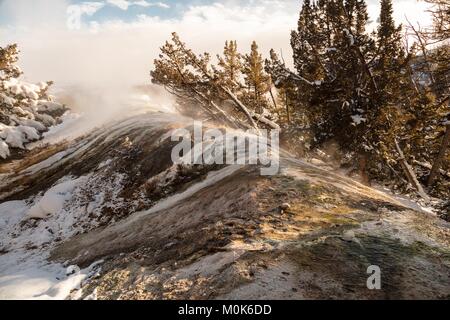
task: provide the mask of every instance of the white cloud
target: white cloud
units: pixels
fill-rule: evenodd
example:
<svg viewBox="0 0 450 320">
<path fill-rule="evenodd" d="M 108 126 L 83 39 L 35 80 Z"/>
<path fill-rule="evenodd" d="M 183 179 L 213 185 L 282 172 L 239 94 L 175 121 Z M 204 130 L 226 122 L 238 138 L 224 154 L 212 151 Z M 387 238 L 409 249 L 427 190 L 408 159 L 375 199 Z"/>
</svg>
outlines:
<svg viewBox="0 0 450 320">
<path fill-rule="evenodd" d="M 106 5 L 102 2 L 84 2 L 80 4 L 72 5 L 68 6 L 67 11 L 67 27 L 71 29 L 80 29 L 82 24 L 82 17 L 85 15 L 92 16 L 98 11 Z"/>
<path fill-rule="evenodd" d="M 37 27 L 42 27 L 43 25 L 54 26 L 60 25 L 65 26 L 66 22 L 66 12 L 69 5 L 69 0 L 35 0 L 31 1 L 27 0 L 0 0 L 0 11 L 4 17 L 8 17 L 8 22 L 14 29 L 23 29 Z"/>
<path fill-rule="evenodd" d="M 146 7 L 158 7 L 166 9 L 169 9 L 170 7 L 171 6 L 167 4 L 162 2 L 150 2 L 143 0 L 139 1 L 135 1 L 133 4 L 137 6 Z"/>
<path fill-rule="evenodd" d="M 90 16 L 94 15 L 97 12 L 105 6 L 105 3 L 101 2 L 82 2 L 84 3 L 69 6 L 68 11 L 72 8 L 74 8 L 78 9 L 81 14 L 84 14 Z"/>
<path fill-rule="evenodd" d="M 129 1 L 125 0 L 107 0 L 107 3 L 117 7 L 123 10 L 128 10 L 129 6 L 131 5 Z"/>
<path fill-rule="evenodd" d="M 107 3 L 111 5 L 115 6 L 123 10 L 129 10 L 127 9 L 131 6 L 151 7 L 155 7 L 166 8 L 166 9 L 170 8 L 170 6 L 162 2 L 150 2 L 143 0 L 138 1 L 118 0 L 107 0 Z"/>
<path fill-rule="evenodd" d="M 21 32 L 17 29 L 9 30 L 2 35 L 1 42 L 18 42 L 22 51 L 21 64 L 27 75 L 34 80 L 53 79 L 58 84 L 73 84 L 86 83 L 93 84 L 130 85 L 138 83 L 150 83 L 149 74 L 153 59 L 157 57 L 160 47 L 170 36 L 171 32 L 176 31 L 195 51 L 202 52 L 221 53 L 226 39 L 236 39 L 242 51 L 249 52 L 251 40 L 257 40 L 262 50 L 266 55 L 272 46 L 278 51 L 283 50 L 286 60 L 290 57 L 289 38 L 290 30 L 295 26 L 298 13 L 290 8 L 288 4 L 268 6 L 267 3 L 279 4 L 279 1 L 268 1 L 255 4 L 251 7 L 235 2 L 202 6 L 193 6 L 177 19 L 165 20 L 156 17 L 142 16 L 134 22 L 128 23 L 120 21 L 94 22 L 89 25 L 90 29 L 86 28 L 76 31 L 70 31 L 64 26 L 57 25 L 53 28 L 47 28 L 37 25 L 26 32 Z"/>
</svg>

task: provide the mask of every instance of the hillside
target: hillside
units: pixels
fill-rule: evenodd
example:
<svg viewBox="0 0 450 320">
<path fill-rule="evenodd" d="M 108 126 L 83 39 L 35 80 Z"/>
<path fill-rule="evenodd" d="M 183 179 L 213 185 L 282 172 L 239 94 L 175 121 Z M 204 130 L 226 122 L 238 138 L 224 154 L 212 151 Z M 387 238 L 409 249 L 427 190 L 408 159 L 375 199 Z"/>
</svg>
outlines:
<svg viewBox="0 0 450 320">
<path fill-rule="evenodd" d="M 191 128 L 191 119 L 163 113 L 147 113 L 97 129 L 73 142 L 64 142 L 44 148 L 34 148 L 24 159 L 4 162 L 0 169 L 0 298 L 75 299 L 336 299 L 395 299 L 448 299 L 450 294 L 450 224 L 413 202 L 368 187 L 334 172 L 325 165 L 321 167 L 293 158 L 286 152 L 281 153 L 281 170 L 277 176 L 261 177 L 258 166 L 172 166 L 171 151 L 175 143 L 170 141 L 170 131 L 176 128 Z M 372 265 L 381 267 L 382 289 L 371 291 L 366 287 L 367 268 Z"/>
</svg>

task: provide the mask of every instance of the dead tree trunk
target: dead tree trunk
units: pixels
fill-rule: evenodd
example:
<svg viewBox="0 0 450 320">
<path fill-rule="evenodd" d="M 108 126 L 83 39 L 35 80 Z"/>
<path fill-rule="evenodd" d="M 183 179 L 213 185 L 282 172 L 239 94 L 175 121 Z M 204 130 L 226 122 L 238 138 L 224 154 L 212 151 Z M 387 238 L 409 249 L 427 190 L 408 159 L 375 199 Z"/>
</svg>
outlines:
<svg viewBox="0 0 450 320">
<path fill-rule="evenodd" d="M 421 162 L 416 160 L 414 160 L 413 163 L 425 169 L 431 170 L 432 169 L 432 165 L 428 163 Z M 439 171 L 441 175 L 447 178 L 450 178 L 450 172 L 445 171 L 444 169 L 439 170 Z"/>
<path fill-rule="evenodd" d="M 428 186 L 432 186 L 440 172 L 442 163 L 445 157 L 448 148 L 450 144 L 450 123 L 446 128 L 446 132 L 442 141 L 439 153 L 434 161 L 433 166 L 430 172 L 427 183 Z"/>
<path fill-rule="evenodd" d="M 430 200 L 428 196 L 424 190 L 422 186 L 418 180 L 413 170 L 413 169 L 408 163 L 404 154 L 397 141 L 395 141 L 395 146 L 400 157 L 399 159 L 402 166 L 404 172 L 409 182 L 418 192 L 421 197 L 427 201 L 429 201 Z"/>
<path fill-rule="evenodd" d="M 273 93 L 272 88 L 269 88 L 269 92 L 274 106 L 275 110 L 278 110 L 278 106 L 277 105 L 276 100 Z"/>
</svg>

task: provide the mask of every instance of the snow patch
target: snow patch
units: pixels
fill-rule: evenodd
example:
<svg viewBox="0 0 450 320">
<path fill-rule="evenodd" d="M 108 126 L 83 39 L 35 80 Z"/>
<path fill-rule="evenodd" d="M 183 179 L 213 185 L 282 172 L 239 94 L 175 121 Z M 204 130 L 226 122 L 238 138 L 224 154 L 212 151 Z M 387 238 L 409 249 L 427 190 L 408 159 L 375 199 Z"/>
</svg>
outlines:
<svg viewBox="0 0 450 320">
<path fill-rule="evenodd" d="M 39 202 L 37 203 L 28 211 L 27 216 L 28 219 L 43 219 L 50 215 L 56 214 L 62 210 L 65 202 L 72 197 L 72 193 L 79 183 L 83 183 L 87 179 L 84 177 L 74 180 L 70 180 L 59 184 L 55 186 L 46 192 Z"/>
<path fill-rule="evenodd" d="M 0 157 L 4 159 L 6 159 L 10 154 L 9 148 L 7 143 L 1 139 L 0 140 Z"/>
<path fill-rule="evenodd" d="M 353 125 L 356 126 L 361 124 L 362 123 L 367 121 L 368 120 L 360 115 L 355 115 L 351 116 L 351 117 L 353 121 Z"/>
</svg>

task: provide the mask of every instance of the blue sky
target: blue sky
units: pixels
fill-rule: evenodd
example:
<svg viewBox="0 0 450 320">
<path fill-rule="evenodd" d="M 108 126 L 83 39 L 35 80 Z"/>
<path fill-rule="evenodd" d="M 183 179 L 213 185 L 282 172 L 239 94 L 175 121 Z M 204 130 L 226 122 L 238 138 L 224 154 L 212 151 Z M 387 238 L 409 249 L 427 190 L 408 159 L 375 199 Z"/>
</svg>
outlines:
<svg viewBox="0 0 450 320">
<path fill-rule="evenodd" d="M 122 5 L 126 2 L 120 0 L 116 1 L 110 1 L 112 2 L 102 1 L 90 1 L 93 2 L 103 2 L 106 4 L 91 17 L 86 17 L 84 18 L 103 22 L 108 20 L 117 19 L 127 22 L 134 20 L 139 15 L 156 16 L 162 18 L 176 18 L 182 15 L 188 6 L 206 4 L 213 1 L 205 0 L 195 0 L 191 1 L 173 0 L 147 0 L 144 2 L 129 0 L 127 9 Z M 85 3 L 87 1 L 79 0 L 72 0 L 71 3 L 77 5 Z"/>
<path fill-rule="evenodd" d="M 109 21 L 120 20 L 126 22 L 131 22 L 137 19 L 138 15 L 143 15 L 165 19 L 176 19 L 181 17 L 189 8 L 203 6 L 207 6 L 216 3 L 221 3 L 232 6 L 235 5 L 246 6 L 266 4 L 269 5 L 272 0 L 227 0 L 223 1 L 205 0 L 87 0 L 61 0 L 61 4 L 64 2 L 66 7 L 73 6 L 97 8 L 93 14 L 83 14 L 83 22 L 95 21 L 101 23 Z M 0 26 L 13 25 L 17 25 L 14 16 L 10 14 L 9 10 L 0 10 Z M 52 10 L 53 2 L 44 0 L 27 0 L 27 6 L 31 12 L 37 7 L 42 5 L 48 3 L 49 10 Z M 283 2 L 290 5 L 294 5 L 299 7 L 300 0 L 285 0 L 276 2 Z M 5 4 L 13 2 L 8 0 L 0 0 L 0 8 Z M 18 6 L 22 6 L 24 1 L 18 0 Z"/>
<path fill-rule="evenodd" d="M 216 4 L 222 4 L 226 7 L 243 7 L 262 6 L 270 10 L 274 5 L 279 7 L 284 6 L 286 10 L 298 12 L 302 0 L 87 0 L 60 0 L 58 5 L 55 0 L 17 0 L 13 1 L 9 0 L 0 0 L 0 27 L 5 26 L 19 27 L 27 21 L 17 19 L 14 13 L 27 10 L 31 13 L 36 13 L 32 20 L 34 25 L 41 15 L 42 20 L 57 19 L 66 14 L 69 7 L 79 7 L 82 11 L 82 21 L 85 26 L 90 24 L 93 21 L 100 24 L 112 21 L 121 21 L 127 23 L 135 21 L 141 16 L 155 17 L 166 20 L 171 19 L 181 19 L 186 12 L 193 8 L 212 6 Z M 423 2 L 421 3 L 416 0 L 394 0 L 396 17 L 399 22 L 404 21 L 404 16 L 408 15 L 414 18 L 420 17 L 420 12 L 423 7 Z M 369 11 L 373 20 L 376 20 L 378 13 L 378 6 L 379 0 L 366 0 L 369 6 Z M 46 6 L 48 12 L 54 11 L 58 13 L 48 17 L 44 14 L 40 14 Z M 54 10 L 56 6 L 61 6 L 59 11 Z"/>
</svg>

